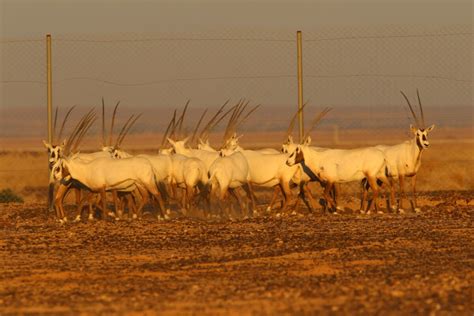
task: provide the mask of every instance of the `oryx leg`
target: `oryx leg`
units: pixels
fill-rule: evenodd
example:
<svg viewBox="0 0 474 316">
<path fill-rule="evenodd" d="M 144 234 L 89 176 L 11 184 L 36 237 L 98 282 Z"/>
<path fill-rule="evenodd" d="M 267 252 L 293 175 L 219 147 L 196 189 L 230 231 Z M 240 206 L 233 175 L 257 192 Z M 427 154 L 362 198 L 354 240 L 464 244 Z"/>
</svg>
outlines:
<svg viewBox="0 0 474 316">
<path fill-rule="evenodd" d="M 378 205 L 378 199 L 377 201 L 379 191 L 378 187 L 377 180 L 376 178 L 371 176 L 367 176 L 367 180 L 373 192 L 373 195 L 372 202 L 374 206 L 375 211 L 378 212 L 379 212 Z M 368 205 L 367 214 L 370 214 L 370 205 Z"/>
<path fill-rule="evenodd" d="M 300 185 L 300 190 L 302 191 L 303 195 L 303 200 L 307 206 L 310 211 L 314 211 L 316 208 L 316 201 L 315 201 L 311 192 L 309 188 L 309 183 L 307 182 L 302 182 Z M 307 197 L 309 201 L 309 204 L 306 200 Z"/>
<path fill-rule="evenodd" d="M 289 183 L 289 181 L 281 181 L 280 184 L 281 189 L 284 197 L 284 201 L 282 207 L 282 209 L 287 209 L 288 205 L 292 198 L 292 195 Z"/>
<path fill-rule="evenodd" d="M 404 185 L 404 177 L 403 175 L 399 175 L 399 193 L 398 206 L 398 210 L 400 213 L 404 213 L 403 204 L 403 199 L 405 198 Z"/>
<path fill-rule="evenodd" d="M 266 210 L 267 212 L 271 212 L 271 211 L 276 200 L 279 192 L 282 192 L 280 186 L 281 185 L 275 185 L 274 188 L 271 200 Z"/>
<path fill-rule="evenodd" d="M 71 184 L 60 183 L 60 184 L 57 190 L 56 189 L 56 194 L 54 200 L 54 206 L 56 210 L 56 214 L 61 224 L 67 221 L 67 217 L 65 215 L 63 203 L 64 198 L 66 195 L 71 185 Z"/>
<path fill-rule="evenodd" d="M 365 202 L 367 201 L 368 191 L 370 187 L 369 182 L 368 184 L 367 178 L 364 178 L 361 182 L 361 188 L 362 192 L 361 199 L 360 210 L 359 210 L 361 214 L 365 213 Z"/>
<path fill-rule="evenodd" d="M 243 202 L 241 198 L 238 193 L 237 193 L 235 189 L 231 188 L 227 189 L 229 190 L 230 195 L 232 195 L 237 201 L 239 205 L 240 211 L 240 212 L 241 217 L 244 213 L 244 211 L 245 207 Z"/>
<path fill-rule="evenodd" d="M 74 220 L 75 221 L 77 222 L 81 220 L 82 212 L 84 201 L 82 198 L 81 189 L 71 187 L 71 190 L 73 190 L 75 194 L 76 208 L 76 212 L 77 214 Z"/>
<path fill-rule="evenodd" d="M 107 218 L 107 206 L 106 191 L 105 187 L 102 187 L 99 192 L 100 193 L 101 201 L 102 213 L 102 217 L 105 221 Z"/>
<path fill-rule="evenodd" d="M 243 188 L 245 191 L 247 196 L 251 203 L 251 214 L 249 215 L 253 215 L 254 212 L 256 212 L 256 204 L 255 195 L 252 184 L 250 182 L 246 182 L 248 183 L 243 184 Z"/>
<path fill-rule="evenodd" d="M 248 182 L 246 187 L 244 184 L 244 190 L 245 188 L 247 193 L 247 188 L 246 188 L 248 185 L 248 189 L 251 195 L 249 196 L 250 202 L 251 200 L 253 210 L 256 210 L 256 206 L 258 202 L 258 200 L 256 196 L 255 191 L 253 189 L 253 185 L 249 182 Z"/>
<path fill-rule="evenodd" d="M 114 217 L 117 221 L 121 216 L 122 211 L 121 209 L 122 205 L 121 204 L 121 199 L 120 199 L 116 190 L 111 190 L 113 202 L 114 207 L 114 211 L 113 212 L 111 211 L 107 214 L 112 217 Z"/>
<path fill-rule="evenodd" d="M 416 195 L 416 174 L 411 177 L 412 193 L 411 202 L 412 210 L 415 212 L 420 212 L 420 210 L 417 206 Z"/>
<path fill-rule="evenodd" d="M 333 209 L 334 211 L 335 212 L 337 208 L 336 202 L 335 202 L 330 194 L 330 192 L 334 185 L 334 183 L 330 182 L 326 182 L 324 192 L 323 190 L 323 195 L 326 201 L 326 203 L 325 210 L 328 206 L 330 208 L 328 209 Z"/>
</svg>

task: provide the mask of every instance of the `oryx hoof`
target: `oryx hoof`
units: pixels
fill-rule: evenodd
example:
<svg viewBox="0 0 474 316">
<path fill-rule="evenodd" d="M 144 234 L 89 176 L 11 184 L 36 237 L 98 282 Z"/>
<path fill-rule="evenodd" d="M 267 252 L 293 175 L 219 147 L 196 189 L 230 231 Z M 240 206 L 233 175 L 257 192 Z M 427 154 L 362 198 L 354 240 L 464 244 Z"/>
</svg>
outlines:
<svg viewBox="0 0 474 316">
<path fill-rule="evenodd" d="M 380 210 L 376 212 L 378 213 L 376 214 L 384 214 L 384 212 Z"/>
<path fill-rule="evenodd" d="M 164 221 L 165 220 L 164 217 L 163 217 L 159 215 L 157 217 L 158 222 L 159 221 Z"/>
<path fill-rule="evenodd" d="M 65 223 L 69 222 L 68 221 L 67 217 L 63 217 L 63 219 L 62 219 L 64 222 Z"/>
<path fill-rule="evenodd" d="M 60 225 L 64 225 L 65 223 L 66 222 L 62 219 L 59 219 L 59 223 Z"/>
<path fill-rule="evenodd" d="M 74 222 L 80 222 L 81 220 L 81 215 L 77 215 L 75 219 L 74 218 Z"/>
<path fill-rule="evenodd" d="M 277 213 L 275 216 L 278 218 L 280 218 L 282 216 L 281 213 Z"/>
<path fill-rule="evenodd" d="M 371 211 L 369 210 L 364 214 L 369 215 L 371 214 Z"/>
<path fill-rule="evenodd" d="M 165 213 L 168 215 L 172 214 L 171 213 L 171 211 L 168 207 L 168 209 L 166 209 Z"/>
<path fill-rule="evenodd" d="M 336 209 L 336 211 L 344 211 L 344 208 L 343 208 L 339 206 L 337 206 Z"/>
<path fill-rule="evenodd" d="M 89 221 L 93 221 L 94 219 L 93 215 L 91 214 L 89 214 L 88 219 Z"/>
<path fill-rule="evenodd" d="M 111 217 L 116 217 L 115 213 L 113 212 L 108 212 L 107 215 Z"/>
<path fill-rule="evenodd" d="M 365 215 L 366 213 L 362 208 L 361 210 L 360 208 L 359 213 Z"/>
<path fill-rule="evenodd" d="M 390 207 L 391 211 L 396 212 L 397 211 L 397 207 L 396 206 L 392 206 Z"/>
<path fill-rule="evenodd" d="M 115 221 L 119 221 L 120 219 L 120 217 L 115 217 Z"/>
<path fill-rule="evenodd" d="M 269 213 L 273 210 L 272 209 L 270 206 L 266 208 L 266 212 Z"/>
<path fill-rule="evenodd" d="M 134 214 L 132 215 L 132 219 L 135 219 L 133 220 L 137 219 L 138 219 L 138 218 L 137 214 Z"/>
<path fill-rule="evenodd" d="M 421 213 L 421 209 L 417 207 L 415 209 L 414 207 L 414 212 L 417 213 Z"/>
<path fill-rule="evenodd" d="M 405 213 L 404 209 L 400 208 L 399 207 L 398 212 L 401 214 L 405 214 Z"/>
</svg>

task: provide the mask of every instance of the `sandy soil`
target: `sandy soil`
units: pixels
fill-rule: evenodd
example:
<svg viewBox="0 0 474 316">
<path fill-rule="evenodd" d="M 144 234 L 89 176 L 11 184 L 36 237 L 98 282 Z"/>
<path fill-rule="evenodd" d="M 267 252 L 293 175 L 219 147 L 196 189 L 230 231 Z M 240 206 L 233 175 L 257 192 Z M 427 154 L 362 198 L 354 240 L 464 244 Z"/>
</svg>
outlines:
<svg viewBox="0 0 474 316">
<path fill-rule="evenodd" d="M 430 313 L 472 315 L 474 311 L 474 246 L 473 241 L 474 191 L 445 192 L 426 193 L 421 197 L 422 213 L 362 215 L 349 211 L 339 215 L 330 215 L 319 212 L 310 213 L 301 206 L 296 210 L 234 222 L 212 222 L 186 218 L 158 222 L 150 214 L 138 221 L 100 221 L 75 223 L 59 226 L 52 215 L 47 215 L 44 204 L 0 204 L 0 314 L 17 313 L 118 313 L 131 315 L 148 314 L 256 314 L 292 313 L 399 314 L 409 315 Z"/>
</svg>

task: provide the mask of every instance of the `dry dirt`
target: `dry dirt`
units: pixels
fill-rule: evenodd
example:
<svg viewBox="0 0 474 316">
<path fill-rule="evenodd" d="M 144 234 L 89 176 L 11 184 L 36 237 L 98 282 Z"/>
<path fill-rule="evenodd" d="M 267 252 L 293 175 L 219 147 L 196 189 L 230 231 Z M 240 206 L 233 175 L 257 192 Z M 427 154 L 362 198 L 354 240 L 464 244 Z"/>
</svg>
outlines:
<svg viewBox="0 0 474 316">
<path fill-rule="evenodd" d="M 474 247 L 473 243 L 474 191 L 426 192 L 421 196 L 422 213 L 361 215 L 349 211 L 338 215 L 323 214 L 319 211 L 310 214 L 302 205 L 294 212 L 265 216 L 234 222 L 208 222 L 196 219 L 182 218 L 160 223 L 149 215 L 138 221 L 102 221 L 71 223 L 60 226 L 41 204 L 0 204 L 0 314 L 19 313 L 63 313 L 180 314 L 285 314 L 292 313 L 397 314 L 411 315 L 431 313 L 473 315 Z"/>
</svg>

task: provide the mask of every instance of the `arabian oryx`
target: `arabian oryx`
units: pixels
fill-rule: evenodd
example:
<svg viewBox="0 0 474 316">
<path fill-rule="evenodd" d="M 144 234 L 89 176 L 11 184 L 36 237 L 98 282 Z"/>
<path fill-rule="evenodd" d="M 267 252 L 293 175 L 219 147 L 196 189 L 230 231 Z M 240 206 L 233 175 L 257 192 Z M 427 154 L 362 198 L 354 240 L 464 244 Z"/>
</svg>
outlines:
<svg viewBox="0 0 474 316">
<path fill-rule="evenodd" d="M 380 150 L 374 147 L 370 147 L 357 149 L 331 149 L 319 150 L 303 145 L 298 145 L 295 150 L 289 157 L 287 161 L 288 165 L 292 166 L 296 164 L 301 164 L 305 172 L 325 183 L 325 187 L 323 195 L 329 205 L 337 210 L 338 209 L 337 202 L 330 196 L 329 192 L 333 188 L 334 184 L 355 181 L 360 181 L 366 178 L 373 191 L 373 195 L 375 210 L 378 211 L 377 198 L 378 194 L 377 177 L 385 172 L 386 168 L 386 161 L 384 153 Z M 387 178 L 379 178 L 385 182 L 387 182 Z M 361 212 L 363 212 L 363 206 L 361 206 Z"/>
<path fill-rule="evenodd" d="M 402 94 L 407 103 L 416 125 L 410 125 L 410 129 L 414 136 L 412 139 L 399 144 L 390 146 L 380 145 L 376 147 L 384 152 L 387 160 L 389 179 L 398 178 L 399 182 L 399 192 L 398 211 L 404 213 L 403 204 L 403 199 L 405 198 L 404 187 L 404 182 L 406 177 L 410 177 L 412 186 L 412 195 L 411 204 L 413 211 L 418 212 L 421 210 L 417 207 L 416 196 L 416 179 L 417 173 L 421 165 L 421 160 L 422 152 L 429 147 L 428 134 L 434 129 L 435 125 L 432 125 L 427 128 L 425 126 L 424 114 L 418 90 L 417 95 L 420 113 L 420 119 L 416 114 L 407 96 L 401 91 Z M 392 209 L 394 206 L 395 194 L 393 185 L 391 187 L 391 201 Z"/>
<path fill-rule="evenodd" d="M 221 203 L 223 203 L 228 200 L 228 196 L 229 192 L 238 202 L 241 210 L 241 213 L 244 212 L 244 203 L 235 191 L 236 188 L 243 187 L 248 197 L 252 203 L 251 216 L 255 207 L 252 196 L 253 196 L 252 188 L 250 182 L 250 173 L 248 161 L 241 152 L 234 152 L 223 149 L 219 152 L 219 156 L 210 166 L 208 175 L 211 188 L 211 195 L 217 196 L 220 206 L 221 212 L 223 208 Z"/>
<path fill-rule="evenodd" d="M 150 194 L 155 197 L 159 204 L 160 212 L 163 213 L 164 205 L 161 195 L 158 189 L 153 167 L 147 159 L 136 157 L 120 159 L 106 158 L 100 158 L 90 161 L 84 161 L 74 156 L 68 158 L 63 158 L 58 161 L 61 167 L 62 173 L 61 179 L 70 179 L 79 183 L 90 191 L 100 193 L 101 196 L 102 210 L 106 211 L 106 191 L 112 191 L 131 192 L 138 190 L 141 195 L 141 199 L 140 204 L 137 209 L 138 214 L 146 203 Z M 62 204 L 63 195 L 56 198 L 56 201 Z M 57 206 L 62 208 L 62 205 Z"/>
</svg>

